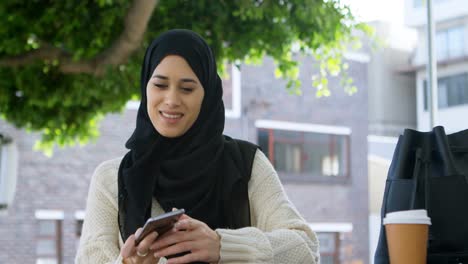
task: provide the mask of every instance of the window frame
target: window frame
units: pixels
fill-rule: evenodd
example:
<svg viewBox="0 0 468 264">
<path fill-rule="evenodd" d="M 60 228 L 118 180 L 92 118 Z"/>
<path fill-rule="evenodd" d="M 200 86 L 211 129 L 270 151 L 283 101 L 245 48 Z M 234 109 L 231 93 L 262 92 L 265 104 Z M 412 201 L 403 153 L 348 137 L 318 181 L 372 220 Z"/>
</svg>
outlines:
<svg viewBox="0 0 468 264">
<path fill-rule="evenodd" d="M 321 257 L 326 256 L 331 256 L 333 259 L 333 264 L 339 264 L 340 262 L 340 245 L 341 247 L 340 238 L 340 232 L 334 231 L 328 231 L 324 232 L 320 231 L 317 231 L 317 238 L 319 238 L 320 234 L 331 234 L 333 237 L 335 243 L 334 244 L 334 251 L 332 252 L 328 252 L 320 251 L 320 253 Z"/>
<path fill-rule="evenodd" d="M 38 228 L 41 221 L 53 221 L 55 228 L 55 235 L 43 235 L 39 234 L 39 230 L 40 229 L 36 228 L 36 234 L 35 238 L 36 244 L 36 249 L 35 253 L 36 263 L 37 263 L 42 259 L 55 259 L 57 264 L 62 264 L 63 262 L 62 236 L 62 231 L 64 215 L 63 211 L 57 210 L 37 210 L 35 213 L 36 225 Z M 55 242 L 55 248 L 56 254 L 39 254 L 37 251 L 38 242 L 42 240 L 51 240 Z"/>
<path fill-rule="evenodd" d="M 259 131 L 267 131 L 268 137 L 268 150 L 265 154 L 277 171 L 280 179 L 289 182 L 312 182 L 332 184 L 341 183 L 349 183 L 351 178 L 351 129 L 347 127 L 321 125 L 306 123 L 299 123 L 282 121 L 268 120 L 257 120 L 255 124 L 257 136 L 257 142 L 259 142 Z M 345 145 L 345 158 L 344 163 L 346 164 L 344 168 L 344 173 L 336 176 L 330 176 L 308 172 L 303 172 L 297 173 L 278 170 L 274 161 L 274 146 L 275 138 L 273 134 L 274 130 L 278 130 L 302 133 L 302 141 L 298 143 L 304 143 L 304 137 L 305 133 L 309 133 L 322 134 L 328 136 L 340 136 L 344 137 Z M 330 140 L 326 143 L 330 144 Z"/>
<path fill-rule="evenodd" d="M 241 86 L 241 72 L 239 68 L 235 65 L 233 64 L 228 64 L 228 68 L 230 65 L 230 76 L 232 92 L 231 101 L 231 108 L 225 108 L 225 117 L 231 119 L 237 119 L 241 117 L 241 95 L 242 91 Z"/>
<path fill-rule="evenodd" d="M 0 216 L 8 215 L 8 209 L 12 202 L 15 195 L 17 182 L 18 166 L 18 151 L 16 143 L 11 137 L 5 134 L 0 133 Z"/>
<path fill-rule="evenodd" d="M 79 240 L 82 234 L 82 228 L 84 223 L 85 211 L 83 210 L 79 210 L 75 211 L 75 234 L 77 239 Z"/>
<path fill-rule="evenodd" d="M 464 33 L 466 29 L 464 24 L 457 25 L 438 30 L 437 29 L 435 38 L 436 42 L 436 48 L 437 62 L 453 59 L 459 58 L 463 57 L 466 53 L 464 48 L 466 40 Z M 458 48 L 460 49 L 453 49 L 453 46 L 450 45 L 457 42 L 460 46 Z M 460 41 L 456 41 L 452 39 L 454 37 L 460 37 L 461 39 Z"/>
<path fill-rule="evenodd" d="M 453 73 L 448 75 L 442 76 L 438 76 L 437 81 L 438 98 L 437 107 L 440 109 L 449 109 L 453 108 L 458 107 L 468 106 L 468 71 L 462 71 L 464 72 Z M 452 90 L 456 89 L 458 93 L 458 85 L 455 85 L 458 77 L 464 79 L 464 84 L 465 89 L 464 93 L 467 98 L 457 98 L 461 100 L 465 99 L 466 101 L 460 103 L 452 101 L 449 93 L 455 92 Z M 427 80 L 425 77 L 422 81 L 423 112 L 428 112 L 429 98 L 429 94 Z M 445 105 L 441 105 L 441 98 L 445 98 L 441 94 L 442 90 L 442 86 L 445 90 L 446 94 L 446 100 Z"/>
<path fill-rule="evenodd" d="M 342 240 L 342 236 L 346 234 L 352 233 L 353 229 L 353 224 L 350 222 L 312 222 L 314 223 L 309 222 L 308 224 L 311 229 L 317 234 L 317 239 L 320 239 L 318 234 L 323 233 L 333 233 L 335 240 L 335 246 L 334 244 L 335 249 L 333 253 L 325 252 L 325 253 L 321 251 L 320 254 L 322 256 L 326 255 L 329 256 L 333 256 L 334 264 L 338 264 L 340 263 Z"/>
</svg>

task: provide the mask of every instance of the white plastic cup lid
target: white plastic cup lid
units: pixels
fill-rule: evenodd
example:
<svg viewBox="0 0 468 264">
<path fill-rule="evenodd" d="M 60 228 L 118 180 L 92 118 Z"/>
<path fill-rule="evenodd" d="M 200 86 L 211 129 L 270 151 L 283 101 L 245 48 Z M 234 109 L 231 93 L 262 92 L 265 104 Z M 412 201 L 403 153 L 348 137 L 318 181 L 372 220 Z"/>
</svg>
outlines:
<svg viewBox="0 0 468 264">
<path fill-rule="evenodd" d="M 389 213 L 387 213 L 385 218 L 383 219 L 383 223 L 384 225 L 389 224 L 424 224 L 431 225 L 431 221 L 427 214 L 427 211 L 423 209 L 418 209 L 420 210 L 412 210 L 400 211 Z"/>
</svg>

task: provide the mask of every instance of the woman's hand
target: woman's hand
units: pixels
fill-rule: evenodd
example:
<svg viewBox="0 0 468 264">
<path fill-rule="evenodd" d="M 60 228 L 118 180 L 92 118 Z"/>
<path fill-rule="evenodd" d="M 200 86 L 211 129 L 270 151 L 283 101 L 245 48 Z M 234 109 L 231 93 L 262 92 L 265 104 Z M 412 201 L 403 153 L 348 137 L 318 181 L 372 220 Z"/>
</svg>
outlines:
<svg viewBox="0 0 468 264">
<path fill-rule="evenodd" d="M 122 248 L 120 253 L 123 258 L 123 264 L 153 264 L 158 262 L 158 258 L 155 257 L 150 249 L 150 247 L 155 240 L 158 236 L 157 232 L 153 232 L 148 235 L 135 247 L 135 234 L 139 234 L 142 230 L 140 227 L 135 233 L 128 238 Z"/>
<path fill-rule="evenodd" d="M 218 263 L 220 256 L 220 238 L 217 233 L 205 224 L 184 214 L 175 225 L 173 229 L 163 235 L 151 245 L 150 249 L 155 250 L 154 257 L 164 257 L 180 253 L 189 252 L 182 256 L 169 259 L 167 263 L 171 264 L 188 263 L 198 261 L 213 263 Z"/>
</svg>

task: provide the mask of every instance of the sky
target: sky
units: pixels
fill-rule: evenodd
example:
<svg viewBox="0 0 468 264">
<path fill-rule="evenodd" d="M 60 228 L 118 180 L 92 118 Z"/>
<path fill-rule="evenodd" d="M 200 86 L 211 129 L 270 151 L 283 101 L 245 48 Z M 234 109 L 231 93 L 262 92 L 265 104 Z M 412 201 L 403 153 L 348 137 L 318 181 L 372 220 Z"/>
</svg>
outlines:
<svg viewBox="0 0 468 264">
<path fill-rule="evenodd" d="M 389 22 L 393 25 L 390 30 L 386 35 L 386 43 L 394 48 L 409 51 L 413 50 L 417 42 L 417 34 L 414 29 L 410 29 L 404 26 L 404 22 L 405 0 L 340 0 L 341 3 L 349 6 L 353 14 L 357 17 L 358 21 L 368 22 L 377 20 Z"/>
<path fill-rule="evenodd" d="M 396 25 L 403 25 L 404 21 L 404 0 L 341 0 L 341 3 L 345 4 L 350 6 L 352 13 L 362 21 L 367 22 L 375 20 L 381 20 L 390 22 Z"/>
</svg>

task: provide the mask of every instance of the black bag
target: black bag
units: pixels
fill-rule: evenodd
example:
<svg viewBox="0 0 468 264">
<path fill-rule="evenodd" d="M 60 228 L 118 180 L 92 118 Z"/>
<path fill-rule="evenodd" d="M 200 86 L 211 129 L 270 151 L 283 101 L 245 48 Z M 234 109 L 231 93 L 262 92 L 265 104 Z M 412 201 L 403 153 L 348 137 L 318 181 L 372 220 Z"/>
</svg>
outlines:
<svg viewBox="0 0 468 264">
<path fill-rule="evenodd" d="M 429 226 L 428 255 L 427 263 L 468 263 L 468 130 L 446 135 L 443 127 L 438 126 L 434 128 L 432 132 L 420 132 L 408 129 L 399 138 L 388 173 L 381 212 L 382 219 L 389 212 L 413 209 L 426 209 L 433 225 Z M 375 255 L 375 264 L 388 264 L 389 260 L 385 230 L 381 222 L 381 229 L 377 249 Z"/>
</svg>

